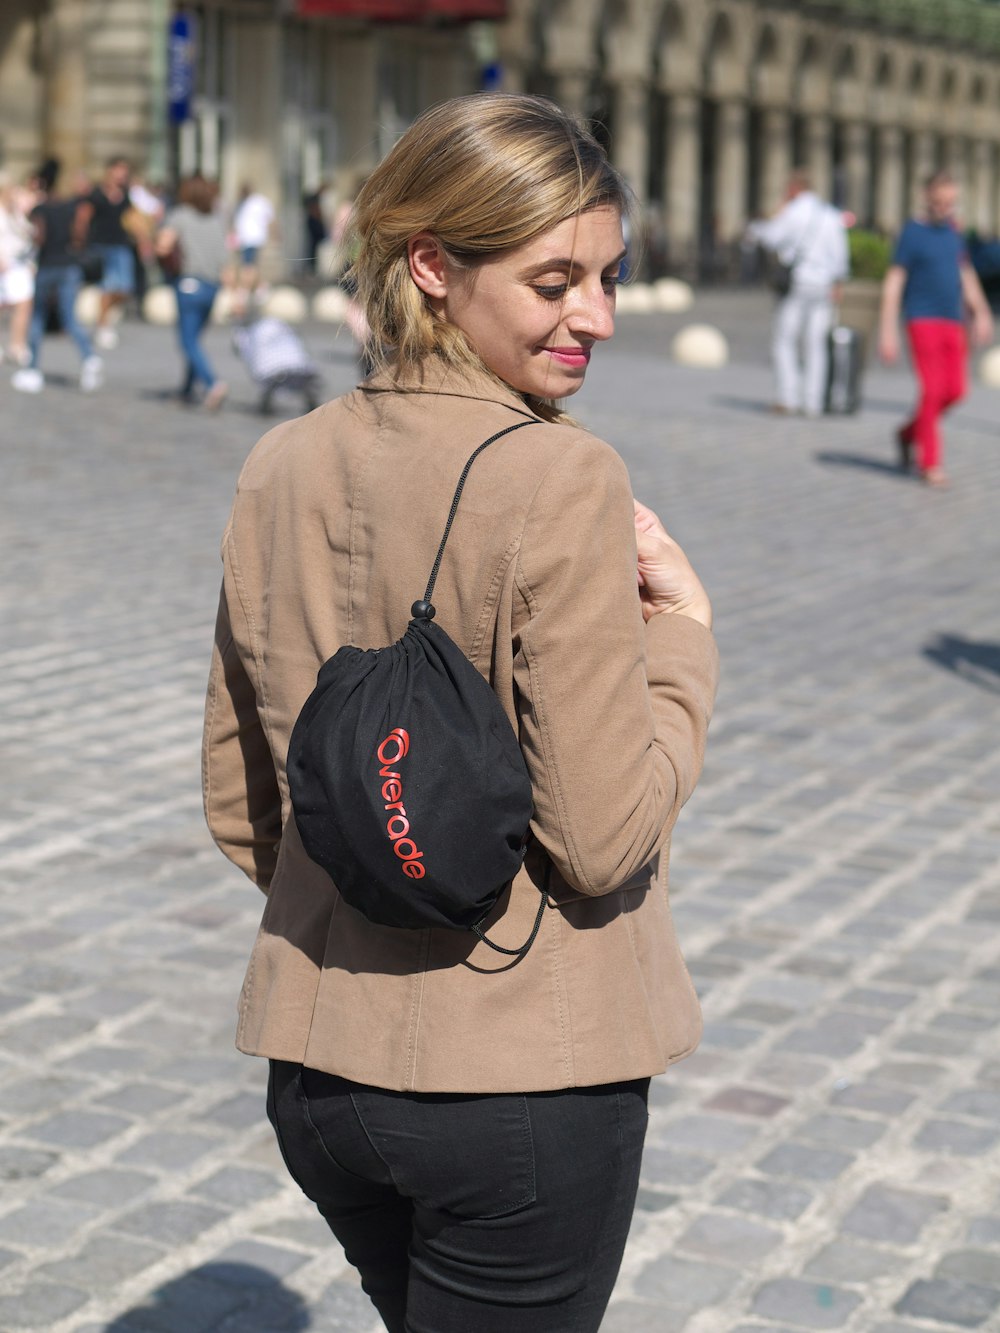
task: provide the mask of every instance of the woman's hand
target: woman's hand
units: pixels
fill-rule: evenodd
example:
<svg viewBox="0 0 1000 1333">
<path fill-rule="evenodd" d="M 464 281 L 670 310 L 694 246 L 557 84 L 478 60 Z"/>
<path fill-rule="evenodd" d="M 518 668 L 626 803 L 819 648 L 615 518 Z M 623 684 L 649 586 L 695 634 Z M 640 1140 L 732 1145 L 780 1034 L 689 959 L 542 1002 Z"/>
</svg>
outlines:
<svg viewBox="0 0 1000 1333">
<path fill-rule="evenodd" d="M 648 622 L 653 615 L 664 613 L 684 614 L 710 629 L 712 624 L 711 604 L 703 587 L 680 546 L 669 536 L 656 514 L 638 501 L 634 501 L 635 521 L 638 555 L 638 575 L 639 593 L 644 619 Z"/>
</svg>

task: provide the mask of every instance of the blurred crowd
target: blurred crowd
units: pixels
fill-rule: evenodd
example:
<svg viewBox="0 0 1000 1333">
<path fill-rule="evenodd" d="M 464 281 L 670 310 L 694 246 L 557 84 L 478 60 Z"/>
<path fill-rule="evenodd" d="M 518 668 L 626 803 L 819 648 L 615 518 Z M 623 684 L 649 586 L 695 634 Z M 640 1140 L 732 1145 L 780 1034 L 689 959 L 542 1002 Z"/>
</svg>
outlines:
<svg viewBox="0 0 1000 1333">
<path fill-rule="evenodd" d="M 184 178 L 173 191 L 143 179 L 122 155 L 108 160 L 98 181 L 80 172 L 63 185 L 57 160 L 47 160 L 23 183 L 0 172 L 0 360 L 9 364 L 13 389 L 38 394 L 46 388 L 41 356 L 46 333 L 61 329 L 72 338 L 80 354 L 79 388 L 90 393 L 103 383 L 105 355 L 119 345 L 123 308 L 132 302 L 140 312 L 149 285 L 167 282 L 176 301 L 176 330 L 183 366 L 179 398 L 215 411 L 225 399 L 227 386 L 218 379 L 203 346 L 201 336 L 221 290 L 226 289 L 230 316 L 247 325 L 257 313 L 263 293 L 260 258 L 269 241 L 279 239 L 274 203 L 247 181 L 235 201 L 222 201 L 217 183 L 197 174 Z M 301 266 L 314 272 L 324 242 L 341 240 L 351 205 L 332 210 L 325 190 L 304 198 Z M 100 296 L 88 327 L 80 320 L 79 297 L 83 286 L 96 286 Z"/>
</svg>

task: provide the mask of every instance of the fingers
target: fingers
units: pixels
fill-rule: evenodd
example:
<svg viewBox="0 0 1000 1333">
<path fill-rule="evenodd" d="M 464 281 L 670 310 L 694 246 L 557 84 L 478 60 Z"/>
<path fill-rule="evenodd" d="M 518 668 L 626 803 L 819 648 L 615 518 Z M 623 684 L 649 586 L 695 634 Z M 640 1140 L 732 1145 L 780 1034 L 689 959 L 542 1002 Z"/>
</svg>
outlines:
<svg viewBox="0 0 1000 1333">
<path fill-rule="evenodd" d="M 657 514 L 639 501 L 634 499 L 635 525 L 637 533 L 652 533 L 665 537 L 669 536 Z"/>
</svg>

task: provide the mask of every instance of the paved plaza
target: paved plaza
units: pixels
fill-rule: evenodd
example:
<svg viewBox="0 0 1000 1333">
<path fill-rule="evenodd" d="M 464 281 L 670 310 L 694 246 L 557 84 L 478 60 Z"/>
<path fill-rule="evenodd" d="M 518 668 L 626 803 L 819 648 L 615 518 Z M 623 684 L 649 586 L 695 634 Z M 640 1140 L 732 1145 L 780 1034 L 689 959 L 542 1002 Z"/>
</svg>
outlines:
<svg viewBox="0 0 1000 1333">
<path fill-rule="evenodd" d="M 680 370 L 668 358 L 676 317 L 625 315 L 615 344 L 599 350 L 574 411 L 626 456 L 636 489 L 685 545 L 714 597 L 724 672 L 705 775 L 676 832 L 672 887 L 680 936 L 705 1005 L 706 1033 L 698 1054 L 654 1082 L 644 1172 L 633 1231 L 603 1333 L 895 1333 L 1000 1328 L 1000 395 L 977 388 L 946 428 L 951 490 L 937 493 L 895 472 L 891 437 L 910 396 L 906 372 L 871 369 L 861 415 L 813 422 L 768 415 L 767 298 L 707 293 L 689 318 L 709 318 L 730 334 L 734 362 L 724 371 Z M 131 324 L 98 395 L 79 394 L 72 349 L 54 338 L 44 349 L 50 385 L 39 398 L 19 396 L 0 378 L 0 620 L 0 1333 L 374 1333 L 378 1323 L 340 1252 L 282 1168 L 262 1106 L 266 1067 L 234 1050 L 235 1002 L 264 899 L 212 846 L 201 816 L 197 747 L 220 569 L 217 549 L 240 463 L 263 427 L 223 329 L 209 343 L 233 390 L 218 418 L 179 407 L 165 395 L 180 377 L 170 332 Z M 333 394 L 353 381 L 348 341 L 320 326 L 306 331 Z"/>
</svg>

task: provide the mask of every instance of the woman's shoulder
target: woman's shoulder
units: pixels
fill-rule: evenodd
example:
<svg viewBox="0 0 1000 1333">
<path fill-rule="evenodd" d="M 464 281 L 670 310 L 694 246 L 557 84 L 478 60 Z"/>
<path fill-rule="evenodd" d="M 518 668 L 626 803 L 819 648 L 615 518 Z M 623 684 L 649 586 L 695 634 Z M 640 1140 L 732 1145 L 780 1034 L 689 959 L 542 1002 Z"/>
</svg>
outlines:
<svg viewBox="0 0 1000 1333">
<path fill-rule="evenodd" d="M 303 475 L 314 477 L 318 454 L 328 453 L 333 440 L 359 425 L 359 413 L 364 414 L 364 403 L 356 390 L 321 405 L 308 414 L 278 424 L 261 437 L 251 450 L 242 467 L 238 483 L 238 492 L 263 489 L 284 477 Z"/>
<path fill-rule="evenodd" d="M 621 456 L 612 444 L 575 421 L 546 423 L 547 438 L 546 463 L 542 479 L 550 473 L 554 476 L 584 472 L 592 479 L 602 476 L 627 476 L 627 468 Z"/>
</svg>

